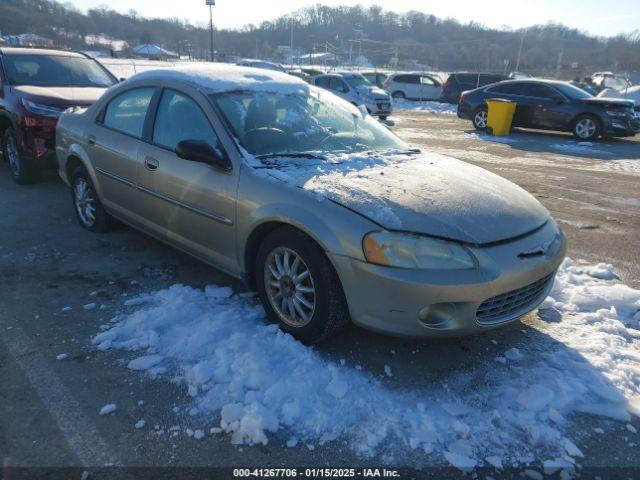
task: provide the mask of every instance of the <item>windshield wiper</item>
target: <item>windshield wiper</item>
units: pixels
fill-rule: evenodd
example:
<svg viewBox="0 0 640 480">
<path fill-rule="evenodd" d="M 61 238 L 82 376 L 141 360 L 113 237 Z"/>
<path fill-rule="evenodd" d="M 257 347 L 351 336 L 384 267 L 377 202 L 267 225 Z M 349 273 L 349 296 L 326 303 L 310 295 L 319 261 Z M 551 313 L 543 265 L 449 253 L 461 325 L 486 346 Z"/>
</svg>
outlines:
<svg viewBox="0 0 640 480">
<path fill-rule="evenodd" d="M 308 153 L 300 152 L 302 153 L 276 153 L 259 155 L 255 156 L 256 159 L 261 160 L 277 158 L 300 158 L 311 159 L 326 160 L 326 157 L 318 154 Z"/>
</svg>

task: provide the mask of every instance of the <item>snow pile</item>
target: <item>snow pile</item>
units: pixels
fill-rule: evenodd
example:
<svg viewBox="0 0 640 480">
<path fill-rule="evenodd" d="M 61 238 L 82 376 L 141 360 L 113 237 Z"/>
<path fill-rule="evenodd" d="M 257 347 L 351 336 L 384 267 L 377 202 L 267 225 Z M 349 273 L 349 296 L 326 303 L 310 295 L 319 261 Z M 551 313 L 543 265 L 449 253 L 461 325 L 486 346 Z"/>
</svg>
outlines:
<svg viewBox="0 0 640 480">
<path fill-rule="evenodd" d="M 640 414 L 640 329 L 640 291 L 598 277 L 607 277 L 608 266 L 580 267 L 568 260 L 562 265 L 553 289 L 540 314 L 540 335 L 526 344 L 505 346 L 498 363 L 494 357 L 485 359 L 472 371 L 443 378 L 426 387 L 399 390 L 389 386 L 376 375 L 340 362 L 333 362 L 281 332 L 276 326 L 266 324 L 263 309 L 245 297 L 235 296 L 230 288 L 210 286 L 203 291 L 179 285 L 153 294 L 153 301 L 134 313 L 116 318 L 111 328 L 93 338 L 97 346 L 135 352 L 144 359 L 135 365 L 158 365 L 145 359 L 158 355 L 177 381 L 194 397 L 195 407 L 202 413 L 203 431 L 214 423 L 213 432 L 226 432 L 234 444 L 266 444 L 276 431 L 287 435 L 279 441 L 294 446 L 301 442 L 311 445 L 335 441 L 347 442 L 360 455 L 419 453 L 435 464 L 447 462 L 467 471 L 478 466 L 522 465 L 534 461 L 550 470 L 566 469 L 571 472 L 582 453 L 568 434 L 574 412 L 584 412 L 628 422 L 631 413 Z"/>
<path fill-rule="evenodd" d="M 438 114 L 457 115 L 457 105 L 455 104 L 442 103 L 435 101 L 412 101 L 404 99 L 393 99 L 393 105 L 394 109 L 400 111 L 404 111 L 428 113 Z"/>
</svg>

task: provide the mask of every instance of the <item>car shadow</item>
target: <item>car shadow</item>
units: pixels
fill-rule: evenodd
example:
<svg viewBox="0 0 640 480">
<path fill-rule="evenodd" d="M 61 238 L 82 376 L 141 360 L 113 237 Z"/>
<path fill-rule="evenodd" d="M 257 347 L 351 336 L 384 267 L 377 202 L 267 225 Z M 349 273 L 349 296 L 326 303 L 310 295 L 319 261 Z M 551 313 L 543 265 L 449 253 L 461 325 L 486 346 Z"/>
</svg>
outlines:
<svg viewBox="0 0 640 480">
<path fill-rule="evenodd" d="M 465 130 L 466 135 L 474 136 L 483 141 L 502 144 L 507 146 L 514 150 L 518 150 L 535 153 L 550 153 L 562 156 L 600 160 L 640 160 L 640 142 L 630 138 L 601 139 L 597 141 L 587 142 L 580 142 L 567 133 L 520 129 L 516 128 L 507 136 L 495 136 L 472 129 Z"/>
</svg>

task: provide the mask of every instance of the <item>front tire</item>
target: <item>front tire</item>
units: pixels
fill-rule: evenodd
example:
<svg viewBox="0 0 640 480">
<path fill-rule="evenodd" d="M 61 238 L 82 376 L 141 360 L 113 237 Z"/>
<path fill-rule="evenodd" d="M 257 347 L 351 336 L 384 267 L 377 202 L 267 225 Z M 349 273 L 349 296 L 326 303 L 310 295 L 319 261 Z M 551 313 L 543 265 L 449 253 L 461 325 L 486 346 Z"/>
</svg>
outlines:
<svg viewBox="0 0 640 480">
<path fill-rule="evenodd" d="M 17 136 L 13 128 L 7 128 L 4 133 L 2 143 L 3 155 L 10 168 L 11 175 L 16 184 L 23 185 L 37 183 L 41 178 L 41 173 L 36 162 L 32 159 L 25 158 L 21 153 Z"/>
<path fill-rule="evenodd" d="M 98 196 L 94 185 L 85 167 L 79 166 L 73 172 L 71 176 L 71 196 L 76 216 L 81 227 L 92 232 L 99 233 L 104 233 L 111 230 L 114 223 L 113 219 L 105 210 Z"/>
<path fill-rule="evenodd" d="M 401 91 L 400 91 L 393 92 L 392 97 L 392 98 L 397 99 L 406 99 L 406 95 Z"/>
<path fill-rule="evenodd" d="M 283 227 L 272 232 L 263 241 L 258 252 L 254 271 L 259 294 L 269 319 L 279 325 L 281 329 L 308 344 L 316 344 L 331 337 L 346 326 L 349 320 L 348 310 L 343 290 L 339 279 L 332 265 L 322 250 L 314 241 L 298 230 L 288 227 Z"/>
<path fill-rule="evenodd" d="M 488 118 L 488 110 L 485 108 L 478 108 L 474 113 L 472 118 L 472 122 L 476 130 L 480 130 L 482 131 L 486 130 L 488 126 L 487 122 Z"/>
<path fill-rule="evenodd" d="M 596 140 L 601 134 L 602 129 L 599 119 L 592 115 L 587 114 L 578 116 L 574 121 L 573 126 L 573 134 L 576 139 L 580 141 L 589 141 Z"/>
</svg>

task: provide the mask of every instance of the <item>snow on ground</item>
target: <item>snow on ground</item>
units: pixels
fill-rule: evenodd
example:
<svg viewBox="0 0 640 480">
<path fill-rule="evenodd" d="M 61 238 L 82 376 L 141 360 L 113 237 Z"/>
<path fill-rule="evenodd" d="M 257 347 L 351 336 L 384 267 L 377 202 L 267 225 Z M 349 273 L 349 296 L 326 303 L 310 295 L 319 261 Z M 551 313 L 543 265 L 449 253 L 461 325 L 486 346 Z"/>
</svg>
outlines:
<svg viewBox="0 0 640 480">
<path fill-rule="evenodd" d="M 271 440 L 288 445 L 345 442 L 360 454 L 400 456 L 409 450 L 436 464 L 450 463 L 462 469 L 493 465 L 543 467 L 548 471 L 563 469 L 570 474 L 583 455 L 571 436 L 573 416 L 578 412 L 605 417 L 627 423 L 633 414 L 640 416 L 640 292 L 610 279 L 616 278 L 610 265 L 580 266 L 567 259 L 560 269 L 552 291 L 541 310 L 538 340 L 518 349 L 506 344 L 500 356 L 483 360 L 478 371 L 469 372 L 466 379 L 444 377 L 427 387 L 398 389 L 390 386 L 387 379 L 343 362 L 334 362 L 266 323 L 264 311 L 245 295 L 235 295 L 229 287 L 210 286 L 200 290 L 180 285 L 150 295 L 150 300 L 133 312 L 119 316 L 92 341 L 102 349 L 121 349 L 143 359 L 134 365 L 158 369 L 158 357 L 173 381 L 183 385 L 191 396 L 203 431 L 227 433 L 234 444 L 265 444 Z"/>
<path fill-rule="evenodd" d="M 457 115 L 457 105 L 454 104 L 442 103 L 435 101 L 414 101 L 403 99 L 393 99 L 393 105 L 394 109 L 400 111 L 407 111 L 429 113 Z"/>
<path fill-rule="evenodd" d="M 595 148 L 593 142 L 569 142 L 565 143 L 556 143 L 548 145 L 550 148 L 564 153 L 584 155 L 611 155 L 614 153 L 609 151 L 601 149 Z"/>
</svg>

